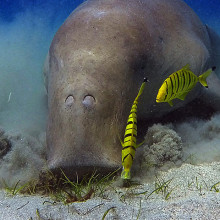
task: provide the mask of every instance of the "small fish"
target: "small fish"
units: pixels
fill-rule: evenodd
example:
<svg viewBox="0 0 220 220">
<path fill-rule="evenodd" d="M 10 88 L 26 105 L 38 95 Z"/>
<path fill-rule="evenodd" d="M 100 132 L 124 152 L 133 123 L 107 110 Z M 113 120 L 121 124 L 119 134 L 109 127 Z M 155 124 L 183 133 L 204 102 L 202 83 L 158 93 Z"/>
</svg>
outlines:
<svg viewBox="0 0 220 220">
<path fill-rule="evenodd" d="M 159 90 L 157 95 L 156 100 L 157 103 L 164 102 L 168 102 L 170 106 L 173 106 L 172 100 L 176 98 L 181 99 L 179 100 L 184 100 L 186 96 L 195 86 L 198 81 L 205 87 L 208 88 L 207 84 L 206 79 L 211 73 L 213 71 L 217 68 L 213 67 L 209 69 L 201 75 L 200 76 L 196 76 L 190 69 L 189 64 L 188 64 L 176 72 L 172 73 L 163 83 Z"/>
<path fill-rule="evenodd" d="M 148 80 L 145 77 L 144 80 L 141 86 L 137 96 L 134 101 L 128 118 L 124 136 L 124 141 L 123 141 L 120 139 L 121 144 L 123 148 L 122 151 L 122 160 L 123 170 L 121 174 L 121 178 L 124 179 L 129 179 L 131 178 L 130 171 L 133 161 L 135 154 L 136 148 L 137 148 L 144 143 L 143 142 L 138 145 L 136 144 L 137 130 L 137 109 L 138 99 L 144 90 L 145 84 Z"/>
</svg>

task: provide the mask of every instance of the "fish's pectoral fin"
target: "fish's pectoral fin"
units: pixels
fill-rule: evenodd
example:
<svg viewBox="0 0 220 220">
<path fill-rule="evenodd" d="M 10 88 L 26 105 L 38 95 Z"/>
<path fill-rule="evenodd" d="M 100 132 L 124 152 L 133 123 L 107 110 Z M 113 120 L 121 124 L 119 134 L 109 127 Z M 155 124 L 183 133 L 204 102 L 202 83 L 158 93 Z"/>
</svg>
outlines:
<svg viewBox="0 0 220 220">
<path fill-rule="evenodd" d="M 119 132 L 117 132 L 118 137 L 123 148 L 124 144 L 124 143 L 120 137 Z"/>
<path fill-rule="evenodd" d="M 118 138 L 119 139 L 122 146 L 123 148 L 124 144 L 124 143 L 120 137 L 118 129 L 118 127 L 116 127 L 116 131 Z"/>
<path fill-rule="evenodd" d="M 172 100 L 168 101 L 168 104 L 172 107 L 173 106 L 173 102 L 171 101 Z"/>
<path fill-rule="evenodd" d="M 122 146 L 123 148 L 124 144 L 121 138 L 120 137 L 118 129 L 116 129 L 116 131 L 118 138 L 119 139 Z"/>
<path fill-rule="evenodd" d="M 145 140 L 140 143 L 141 144 L 136 145 L 135 149 L 139 147 L 145 143 L 143 142 L 147 141 Z"/>
<path fill-rule="evenodd" d="M 186 96 L 188 93 L 189 92 L 187 92 L 182 94 L 179 96 L 175 98 L 177 98 L 181 100 L 184 100 Z"/>
</svg>

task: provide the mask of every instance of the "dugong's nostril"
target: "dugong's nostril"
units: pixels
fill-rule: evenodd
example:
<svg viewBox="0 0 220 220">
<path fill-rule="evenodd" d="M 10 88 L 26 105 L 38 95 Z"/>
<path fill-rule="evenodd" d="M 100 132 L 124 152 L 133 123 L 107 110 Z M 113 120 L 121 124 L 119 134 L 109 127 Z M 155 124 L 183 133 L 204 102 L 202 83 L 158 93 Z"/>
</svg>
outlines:
<svg viewBox="0 0 220 220">
<path fill-rule="evenodd" d="M 73 105 L 74 101 L 74 97 L 71 95 L 70 95 L 66 98 L 65 103 L 65 104 L 67 107 L 71 107 Z"/>
<path fill-rule="evenodd" d="M 86 95 L 83 100 L 82 102 L 83 104 L 86 108 L 90 108 L 94 107 L 95 103 L 95 98 L 91 95 Z"/>
</svg>

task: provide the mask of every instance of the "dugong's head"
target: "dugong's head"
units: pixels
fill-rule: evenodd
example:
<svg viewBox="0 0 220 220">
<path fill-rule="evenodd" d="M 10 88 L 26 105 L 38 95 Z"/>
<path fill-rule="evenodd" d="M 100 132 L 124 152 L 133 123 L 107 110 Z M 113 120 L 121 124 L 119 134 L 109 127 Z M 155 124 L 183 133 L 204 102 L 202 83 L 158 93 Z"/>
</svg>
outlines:
<svg viewBox="0 0 220 220">
<path fill-rule="evenodd" d="M 47 157 L 50 170 L 62 168 L 65 172 L 80 175 L 91 172 L 96 169 L 102 172 L 107 172 L 121 166 L 121 147 L 118 135 L 122 137 L 131 105 L 136 95 L 144 77 L 144 70 L 146 66 L 144 48 L 144 38 L 134 18 L 127 15 L 122 6 L 99 5 L 99 1 L 92 1 L 85 4 L 75 11 L 70 16 L 60 28 L 56 34 L 52 42 L 49 53 L 48 92 L 48 102 L 49 112 L 47 132 Z"/>
</svg>

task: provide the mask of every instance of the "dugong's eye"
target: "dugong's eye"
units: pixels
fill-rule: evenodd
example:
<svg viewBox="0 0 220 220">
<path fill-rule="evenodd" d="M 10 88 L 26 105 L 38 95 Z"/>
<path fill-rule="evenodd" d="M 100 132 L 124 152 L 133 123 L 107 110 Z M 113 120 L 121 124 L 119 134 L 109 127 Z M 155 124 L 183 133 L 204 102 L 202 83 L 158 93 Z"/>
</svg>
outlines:
<svg viewBox="0 0 220 220">
<path fill-rule="evenodd" d="M 86 95 L 83 100 L 82 103 L 86 108 L 90 108 L 94 107 L 95 103 L 95 98 L 91 95 Z"/>
<path fill-rule="evenodd" d="M 74 101 L 74 97 L 71 95 L 70 95 L 66 98 L 65 103 L 67 107 L 71 107 L 73 105 Z"/>
</svg>

